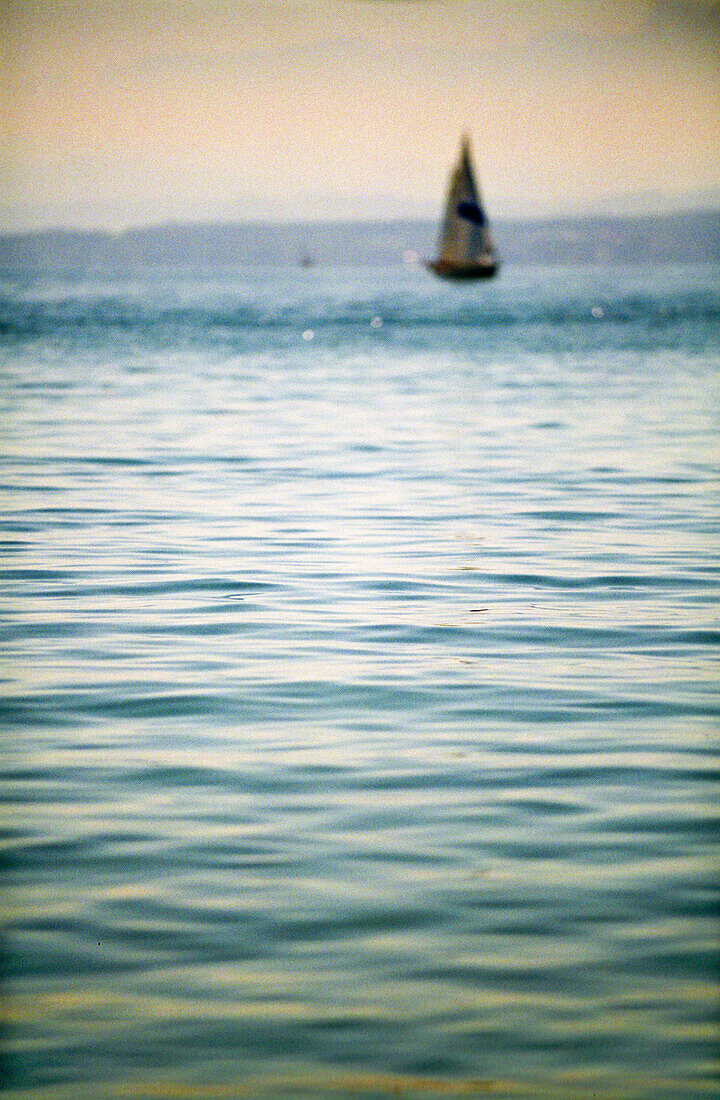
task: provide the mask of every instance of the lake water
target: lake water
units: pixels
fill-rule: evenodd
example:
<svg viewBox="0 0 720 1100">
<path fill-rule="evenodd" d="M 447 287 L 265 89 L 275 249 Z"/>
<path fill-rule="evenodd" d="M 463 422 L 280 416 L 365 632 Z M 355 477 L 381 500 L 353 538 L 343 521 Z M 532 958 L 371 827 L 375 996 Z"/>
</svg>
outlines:
<svg viewBox="0 0 720 1100">
<path fill-rule="evenodd" d="M 128 273 L 124 278 L 7 276 L 2 280 L 3 637 L 5 927 L 3 997 L 6 1094 L 13 1100 L 216 1098 L 355 1100 L 460 1096 L 669 1099 L 718 1095 L 718 863 L 720 270 L 680 268 L 505 269 L 491 285 L 453 288 L 417 270 L 318 269 Z"/>
</svg>

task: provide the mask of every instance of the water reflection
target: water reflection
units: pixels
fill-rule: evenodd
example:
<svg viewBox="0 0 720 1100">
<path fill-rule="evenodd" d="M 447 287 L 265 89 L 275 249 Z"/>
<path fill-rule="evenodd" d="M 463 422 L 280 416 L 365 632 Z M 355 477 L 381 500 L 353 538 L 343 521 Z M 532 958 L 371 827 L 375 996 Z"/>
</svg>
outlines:
<svg viewBox="0 0 720 1100">
<path fill-rule="evenodd" d="M 678 283 L 618 272 L 614 301 L 604 277 L 605 326 L 592 316 L 593 291 L 573 272 L 571 290 L 504 277 L 479 304 L 417 282 L 418 273 L 358 274 L 341 295 L 326 272 L 316 300 L 286 273 L 229 288 L 201 281 L 181 307 L 149 288 L 139 323 L 135 287 L 114 286 L 116 309 L 95 310 L 93 287 L 69 287 L 59 315 L 39 284 L 29 302 L 16 290 L 16 327 L 6 347 L 13 417 L 3 428 L 8 458 L 2 538 L 6 557 L 4 848 L 13 886 L 6 894 L 5 998 L 10 1093 L 16 1100 L 128 1096 L 399 1096 L 668 1097 L 710 1094 L 717 1050 L 717 582 L 716 527 L 717 293 L 709 286 L 690 312 L 667 313 Z"/>
</svg>

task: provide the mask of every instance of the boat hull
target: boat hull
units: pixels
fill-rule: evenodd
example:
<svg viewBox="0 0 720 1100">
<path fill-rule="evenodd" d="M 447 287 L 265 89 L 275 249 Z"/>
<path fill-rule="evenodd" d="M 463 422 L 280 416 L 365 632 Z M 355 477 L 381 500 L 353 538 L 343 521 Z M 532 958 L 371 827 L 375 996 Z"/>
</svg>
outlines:
<svg viewBox="0 0 720 1100">
<path fill-rule="evenodd" d="M 456 281 L 469 281 L 492 278 L 497 273 L 499 265 L 497 263 L 456 265 L 442 260 L 437 260 L 427 263 L 427 268 L 440 277 Z"/>
</svg>

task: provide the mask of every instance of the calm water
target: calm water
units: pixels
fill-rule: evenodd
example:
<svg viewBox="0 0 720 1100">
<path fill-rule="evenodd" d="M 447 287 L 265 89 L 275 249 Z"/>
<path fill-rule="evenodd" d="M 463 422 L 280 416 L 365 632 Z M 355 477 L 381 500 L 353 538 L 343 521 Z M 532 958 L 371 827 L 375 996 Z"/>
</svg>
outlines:
<svg viewBox="0 0 720 1100">
<path fill-rule="evenodd" d="M 718 1096 L 718 764 L 720 272 L 709 268 L 506 270 L 493 285 L 458 290 L 417 271 L 319 270 L 52 279 L 6 277 L 2 283 L 4 645 L 6 925 L 3 1000 L 10 1098 L 417 1098 L 433 1096 L 661 1098 Z"/>
</svg>

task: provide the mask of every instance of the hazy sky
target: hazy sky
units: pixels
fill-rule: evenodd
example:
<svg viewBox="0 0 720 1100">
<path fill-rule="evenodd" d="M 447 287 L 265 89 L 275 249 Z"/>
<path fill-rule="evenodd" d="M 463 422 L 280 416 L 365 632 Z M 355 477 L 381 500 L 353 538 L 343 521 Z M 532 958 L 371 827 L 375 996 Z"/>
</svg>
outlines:
<svg viewBox="0 0 720 1100">
<path fill-rule="evenodd" d="M 437 215 L 442 204 L 446 173 L 463 130 L 469 131 L 491 215 L 502 216 L 612 208 L 657 209 L 706 198 L 720 205 L 720 4 L 705 0 L 241 0 L 4 0 L 3 125 L 0 159 L 0 229 L 50 225 L 122 226 L 168 220 Z"/>
</svg>

